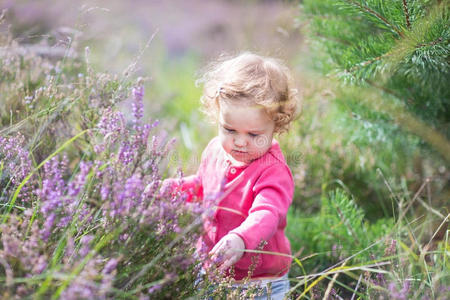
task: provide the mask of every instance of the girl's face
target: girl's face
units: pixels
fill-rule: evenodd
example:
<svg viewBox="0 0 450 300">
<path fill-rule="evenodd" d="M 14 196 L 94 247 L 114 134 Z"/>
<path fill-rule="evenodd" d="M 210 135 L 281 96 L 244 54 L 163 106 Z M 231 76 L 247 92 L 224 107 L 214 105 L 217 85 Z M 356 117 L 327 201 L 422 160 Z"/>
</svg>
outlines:
<svg viewBox="0 0 450 300">
<path fill-rule="evenodd" d="M 269 118 L 263 107 L 259 105 L 248 106 L 227 101 L 220 101 L 219 116 L 219 136 L 223 148 L 230 157 L 234 163 L 243 164 L 247 164 L 265 154 L 271 147 L 275 124 L 273 120 Z"/>
</svg>

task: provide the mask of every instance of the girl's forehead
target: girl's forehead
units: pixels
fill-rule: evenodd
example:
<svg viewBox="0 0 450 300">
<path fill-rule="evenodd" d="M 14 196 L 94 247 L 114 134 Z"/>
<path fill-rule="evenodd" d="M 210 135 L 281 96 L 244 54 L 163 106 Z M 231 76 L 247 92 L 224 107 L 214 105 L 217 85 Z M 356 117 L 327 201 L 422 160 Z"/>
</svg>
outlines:
<svg viewBox="0 0 450 300">
<path fill-rule="evenodd" d="M 266 114 L 263 106 L 255 104 L 251 105 L 245 104 L 233 103 L 227 102 L 225 102 L 220 104 L 219 110 L 221 114 L 222 115 L 230 117 L 230 116 L 237 115 L 259 116 L 263 116 Z"/>
<path fill-rule="evenodd" d="M 239 98 L 237 99 L 233 99 L 219 100 L 219 109 L 222 110 L 246 110 L 250 111 L 253 110 L 255 111 L 264 110 L 264 108 L 262 105 L 258 104 L 253 101 L 246 98 Z"/>
<path fill-rule="evenodd" d="M 234 103 L 223 103 L 223 105 L 220 105 L 219 114 L 219 120 L 220 122 L 230 126 L 237 126 L 243 124 L 247 125 L 251 130 L 260 130 L 265 128 L 270 125 L 272 121 L 269 117 L 265 111 L 264 107 L 260 105 L 241 105 Z"/>
</svg>

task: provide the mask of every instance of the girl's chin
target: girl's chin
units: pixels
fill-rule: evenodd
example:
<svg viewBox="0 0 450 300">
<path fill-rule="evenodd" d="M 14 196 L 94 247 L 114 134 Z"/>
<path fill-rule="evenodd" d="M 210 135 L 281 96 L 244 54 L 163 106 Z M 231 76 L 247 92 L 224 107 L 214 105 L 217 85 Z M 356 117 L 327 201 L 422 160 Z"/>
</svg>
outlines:
<svg viewBox="0 0 450 300">
<path fill-rule="evenodd" d="M 231 151 L 230 156 L 237 162 L 245 164 L 248 164 L 257 158 L 247 152 L 245 152 L 233 151 L 235 150 Z"/>
<path fill-rule="evenodd" d="M 234 151 L 235 150 L 231 151 L 230 156 L 237 162 L 244 163 L 248 163 L 251 161 L 251 157 L 248 153 L 244 152 Z"/>
</svg>

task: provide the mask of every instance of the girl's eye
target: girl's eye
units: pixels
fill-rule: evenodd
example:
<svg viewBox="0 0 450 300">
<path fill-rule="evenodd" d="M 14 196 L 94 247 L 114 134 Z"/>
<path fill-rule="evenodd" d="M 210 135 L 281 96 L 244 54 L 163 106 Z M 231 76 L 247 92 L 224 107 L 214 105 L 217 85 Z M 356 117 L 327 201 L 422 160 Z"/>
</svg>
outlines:
<svg viewBox="0 0 450 300">
<path fill-rule="evenodd" d="M 235 130 L 227 128 L 224 127 L 225 130 L 230 133 L 234 133 L 235 131 Z"/>
<path fill-rule="evenodd" d="M 259 134 L 250 133 L 248 134 L 252 137 L 257 137 L 258 135 Z"/>
</svg>

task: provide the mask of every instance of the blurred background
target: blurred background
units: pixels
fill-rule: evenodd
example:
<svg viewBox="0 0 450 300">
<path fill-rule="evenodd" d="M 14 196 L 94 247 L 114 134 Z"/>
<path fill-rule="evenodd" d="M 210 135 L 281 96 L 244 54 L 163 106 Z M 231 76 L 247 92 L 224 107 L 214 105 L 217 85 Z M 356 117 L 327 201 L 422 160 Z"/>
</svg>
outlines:
<svg viewBox="0 0 450 300">
<path fill-rule="evenodd" d="M 208 1 L 194 0 L 146 1 L 142 0 L 122 1 L 2 1 L 2 7 L 7 9 L 7 19 L 15 38 L 19 43 L 39 45 L 63 52 L 69 46 L 80 49 L 89 46 L 89 61 L 95 69 L 114 74 L 123 74 L 132 65 L 136 63 L 133 76 L 141 76 L 146 78 L 146 116 L 163 120 L 162 126 L 167 128 L 171 134 L 178 136 L 181 143 L 179 153 L 185 172 L 192 172 L 196 166 L 195 160 L 191 165 L 188 156 L 193 153 L 200 154 L 206 142 L 214 133 L 214 128 L 205 124 L 205 120 L 198 111 L 201 88 L 195 86 L 195 80 L 200 74 L 201 68 L 221 55 L 234 54 L 247 50 L 284 59 L 289 62 L 291 67 L 300 72 L 300 64 L 293 64 L 302 56 L 301 52 L 304 45 L 297 18 L 299 10 L 297 1 Z M 184 150 L 189 150 L 189 155 Z"/>
<path fill-rule="evenodd" d="M 304 44 L 298 19 L 299 10 L 297 1 L 202 1 L 198 0 L 180 1 L 176 0 L 164 1 L 54 1 L 2 1 L 2 7 L 7 9 L 7 20 L 16 41 L 25 44 L 41 45 L 63 54 L 68 46 L 80 50 L 82 56 L 85 47 L 89 47 L 89 62 L 96 70 L 122 75 L 134 65 L 133 76 L 146 78 L 145 112 L 147 117 L 162 120 L 161 126 L 178 139 L 178 150 L 172 154 L 173 162 L 181 165 L 187 174 L 196 170 L 201 152 L 209 139 L 215 134 L 215 130 L 198 111 L 201 88 L 195 85 L 195 81 L 208 63 L 222 55 L 236 54 L 248 50 L 285 59 L 297 74 L 296 79 L 300 83 L 301 64 L 295 63 L 303 57 Z"/>
</svg>

